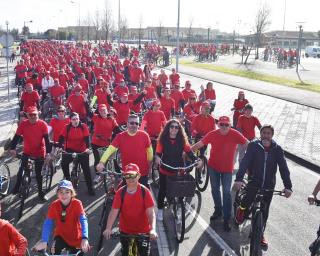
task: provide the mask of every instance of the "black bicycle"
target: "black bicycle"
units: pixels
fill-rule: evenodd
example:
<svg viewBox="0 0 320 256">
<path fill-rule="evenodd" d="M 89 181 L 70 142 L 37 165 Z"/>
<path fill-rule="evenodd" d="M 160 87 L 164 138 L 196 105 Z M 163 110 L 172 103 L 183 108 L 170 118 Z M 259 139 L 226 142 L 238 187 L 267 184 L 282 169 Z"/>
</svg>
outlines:
<svg viewBox="0 0 320 256">
<path fill-rule="evenodd" d="M 312 243 L 309 247 L 310 253 L 311 251 L 311 256 L 320 256 L 320 225 L 319 228 L 317 232 L 317 237 Z M 320 200 L 315 200 L 315 204 L 316 206 L 320 206 Z"/>
<path fill-rule="evenodd" d="M 173 167 L 162 162 L 161 164 L 168 168 L 172 169 L 177 171 L 176 175 L 167 177 L 167 188 L 166 195 L 169 205 L 172 205 L 172 211 L 174 219 L 174 227 L 176 239 L 180 244 L 184 239 L 185 232 L 186 206 L 186 198 L 194 196 L 196 187 L 194 178 L 190 174 L 197 162 L 195 162 L 187 166 L 183 167 Z"/>
<path fill-rule="evenodd" d="M 5 196 L 7 195 L 10 188 L 11 177 L 10 174 L 10 170 L 7 164 L 7 162 L 11 159 L 5 159 L 0 165 L 0 194 L 1 196 Z"/>
<path fill-rule="evenodd" d="M 108 216 L 111 210 L 112 205 L 116 190 L 117 190 L 122 181 L 122 174 L 114 171 L 115 170 L 111 170 L 105 169 L 104 171 L 99 174 L 104 176 L 104 182 L 106 190 L 105 198 L 99 222 L 100 229 L 99 238 L 97 245 L 97 253 L 98 251 L 99 253 L 103 246 L 103 242 L 104 238 L 103 233 L 106 227 L 107 221 Z M 107 167 L 108 169 L 108 165 L 106 165 Z"/>
</svg>

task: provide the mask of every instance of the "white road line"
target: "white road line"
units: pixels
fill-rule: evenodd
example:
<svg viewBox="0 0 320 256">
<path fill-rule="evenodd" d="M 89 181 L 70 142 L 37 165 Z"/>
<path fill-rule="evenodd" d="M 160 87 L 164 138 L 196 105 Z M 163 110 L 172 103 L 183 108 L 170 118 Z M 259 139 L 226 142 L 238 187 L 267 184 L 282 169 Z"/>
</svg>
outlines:
<svg viewBox="0 0 320 256">
<path fill-rule="evenodd" d="M 190 213 L 196 220 L 205 232 L 209 233 L 208 234 L 215 242 L 226 254 L 226 255 L 233 256 L 237 256 L 237 255 L 221 237 L 215 232 L 201 216 L 195 211 L 193 209 L 190 205 L 191 204 L 186 203 L 186 208 Z"/>
</svg>

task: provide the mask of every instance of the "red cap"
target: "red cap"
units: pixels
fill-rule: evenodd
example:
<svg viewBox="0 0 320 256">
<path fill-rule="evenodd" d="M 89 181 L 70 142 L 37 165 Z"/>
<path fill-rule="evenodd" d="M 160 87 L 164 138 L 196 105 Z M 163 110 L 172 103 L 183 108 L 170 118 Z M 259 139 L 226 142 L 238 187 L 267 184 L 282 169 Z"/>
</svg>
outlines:
<svg viewBox="0 0 320 256">
<path fill-rule="evenodd" d="M 137 91 L 137 87 L 135 86 L 131 86 L 130 89 L 130 91 Z"/>
<path fill-rule="evenodd" d="M 128 94 L 124 92 L 125 93 L 120 94 L 120 97 L 128 97 Z"/>
<path fill-rule="evenodd" d="M 126 165 L 122 173 L 124 174 L 135 173 L 140 173 L 139 167 L 136 164 L 130 163 L 127 165 Z"/>
<path fill-rule="evenodd" d="M 206 107 L 204 108 L 210 107 L 210 103 L 208 101 L 204 101 L 203 103 L 202 101 L 201 107 Z"/>
<path fill-rule="evenodd" d="M 189 95 L 189 99 L 194 99 L 195 98 L 196 99 L 197 98 L 196 94 L 192 93 Z"/>
<path fill-rule="evenodd" d="M 56 78 L 53 80 L 59 82 L 59 80 L 60 79 Z"/>
<path fill-rule="evenodd" d="M 46 74 L 50 74 L 50 73 L 49 69 L 47 72 L 46 70 Z"/>
<path fill-rule="evenodd" d="M 24 86 L 27 87 L 32 87 L 33 90 L 33 84 L 29 83 L 28 83 Z"/>
<path fill-rule="evenodd" d="M 27 113 L 30 114 L 37 114 L 38 112 L 37 108 L 33 106 L 31 106 L 27 108 Z"/>
<path fill-rule="evenodd" d="M 110 108 L 109 111 L 109 113 L 115 113 L 113 114 L 117 115 L 117 113 L 116 109 L 112 108 Z"/>
<path fill-rule="evenodd" d="M 226 116 L 221 116 L 218 121 L 220 123 L 226 124 L 230 124 L 230 118 Z"/>
<path fill-rule="evenodd" d="M 164 87 L 164 91 L 169 91 L 172 90 L 168 87 Z"/>
<path fill-rule="evenodd" d="M 152 107 L 153 107 L 159 104 L 161 105 L 161 103 L 159 99 L 157 99 L 152 102 Z"/>
<path fill-rule="evenodd" d="M 104 104 L 99 104 L 98 108 L 100 110 L 98 111 L 105 109 L 107 109 L 107 106 Z"/>
</svg>

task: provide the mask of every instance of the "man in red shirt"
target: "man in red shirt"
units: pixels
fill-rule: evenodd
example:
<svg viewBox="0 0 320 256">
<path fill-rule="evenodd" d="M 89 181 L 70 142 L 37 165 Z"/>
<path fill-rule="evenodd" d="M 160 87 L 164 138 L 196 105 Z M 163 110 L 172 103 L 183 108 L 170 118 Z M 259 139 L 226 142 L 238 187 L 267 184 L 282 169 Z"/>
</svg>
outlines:
<svg viewBox="0 0 320 256">
<path fill-rule="evenodd" d="M 2 219 L 0 219 L 0 255 L 3 256 L 25 256 L 28 245 L 27 239 L 22 235 L 19 232 L 15 227 L 6 220 Z M 2 212 L 1 206 L 1 202 L 0 205 L 0 217 L 1 215 L 1 210 Z"/>
<path fill-rule="evenodd" d="M 79 114 L 81 120 L 86 120 L 88 107 L 88 104 L 83 94 L 81 94 L 82 88 L 80 85 L 76 85 L 74 89 L 74 93 L 73 93 L 68 97 L 67 104 L 68 108 L 72 111 L 70 112 L 75 112 Z"/>
<path fill-rule="evenodd" d="M 160 110 L 164 112 L 165 115 L 167 120 L 169 120 L 173 117 L 174 113 L 175 106 L 175 102 L 171 97 L 171 92 L 170 88 L 165 88 L 164 91 L 163 95 L 160 98 L 161 107 Z"/>
<path fill-rule="evenodd" d="M 65 116 L 66 109 L 63 105 L 59 105 L 57 109 L 57 117 L 53 117 L 50 122 L 49 127 L 50 128 L 51 126 L 52 132 L 52 140 L 54 143 L 58 143 L 59 137 L 65 126 L 70 123 L 70 119 L 69 118 Z"/>
<path fill-rule="evenodd" d="M 191 83 L 188 79 L 185 83 L 185 88 L 186 89 L 182 90 L 182 95 L 183 93 L 184 97 L 186 100 L 190 98 L 190 95 L 196 94 L 195 90 L 191 89 Z"/>
<path fill-rule="evenodd" d="M 81 75 L 79 79 L 78 78 L 78 83 L 81 85 L 82 89 L 86 94 L 88 93 L 89 85 L 88 81 L 85 77 L 85 74 L 83 73 L 81 73 Z"/>
<path fill-rule="evenodd" d="M 27 67 L 24 63 L 24 61 L 22 58 L 19 63 L 20 64 L 17 64 L 15 68 L 17 80 L 17 85 L 19 82 L 23 82 L 24 83 L 27 76 L 27 72 L 28 68 Z"/>
<path fill-rule="evenodd" d="M 54 80 L 54 85 L 51 87 L 50 87 L 48 91 L 54 104 L 54 106 L 58 106 L 63 104 L 63 100 L 65 97 L 65 91 L 64 87 L 59 84 L 59 80 L 60 79 L 56 78 Z"/>
<path fill-rule="evenodd" d="M 119 150 L 121 153 L 121 157 L 122 165 L 125 166 L 130 163 L 134 163 L 138 165 L 141 173 L 141 176 L 139 180 L 140 183 L 149 188 L 148 181 L 148 177 L 152 163 L 153 156 L 153 152 L 149 135 L 145 131 L 138 130 L 139 124 L 139 117 L 136 115 L 130 115 L 128 119 L 127 126 L 128 127 L 127 131 L 117 134 L 111 145 L 108 148 L 101 158 L 99 163 L 96 167 L 97 171 L 100 172 L 102 171 L 106 162 L 112 154 Z"/>
<path fill-rule="evenodd" d="M 127 123 L 128 117 L 130 113 L 130 109 L 128 99 L 128 94 L 126 93 L 121 93 L 123 94 L 119 95 L 119 100 L 114 101 L 111 99 L 111 95 L 108 95 L 107 97 L 109 105 L 114 108 L 117 112 L 117 115 L 116 120 L 119 125 L 124 125 Z"/>
<path fill-rule="evenodd" d="M 180 83 L 180 77 L 178 73 L 177 74 L 175 68 L 172 68 L 172 74 L 169 75 L 170 85 L 173 86 Z"/>
<path fill-rule="evenodd" d="M 70 83 L 68 75 L 65 73 L 63 69 L 62 68 L 59 72 L 59 84 L 64 87 L 65 90 L 69 89 L 68 88 L 68 86 Z"/>
<path fill-rule="evenodd" d="M 252 105 L 248 103 L 248 104 L 245 105 L 244 110 L 244 115 L 240 115 L 238 119 L 237 125 L 236 129 L 241 133 L 242 133 L 244 137 L 251 141 L 256 138 L 255 137 L 255 126 L 256 128 L 257 126 L 260 131 L 261 125 L 261 124 L 257 117 L 256 117 L 252 115 L 253 109 Z M 239 165 L 245 153 L 245 148 L 240 145 L 239 145 L 238 149 L 239 153 L 238 162 L 239 160 Z"/>
<path fill-rule="evenodd" d="M 41 172 L 44 161 L 45 156 L 51 152 L 51 148 L 48 135 L 48 129 L 47 125 L 44 121 L 40 120 L 38 115 L 38 111 L 36 107 L 29 107 L 27 110 L 27 115 L 28 119 L 25 120 L 20 123 L 11 144 L 11 154 L 16 157 L 16 152 L 15 148 L 19 140 L 23 138 L 23 153 L 21 161 L 21 167 L 18 172 L 17 177 L 17 181 L 12 193 L 16 194 L 19 190 L 21 184 L 22 178 L 23 169 L 27 171 L 28 159 L 30 158 L 35 159 L 35 167 L 36 177 L 38 188 L 38 196 L 41 201 L 46 201 L 48 200 L 44 193 L 42 189 L 42 176 Z"/>
<path fill-rule="evenodd" d="M 130 86 L 130 94 L 128 95 L 128 99 L 130 111 L 132 111 L 137 114 L 138 112 L 139 114 L 142 110 L 142 102 L 141 102 L 144 97 L 144 92 L 138 93 L 137 88 L 136 86 Z"/>
<path fill-rule="evenodd" d="M 174 100 L 175 104 L 175 113 L 181 113 L 184 107 L 185 103 L 185 99 L 181 91 L 180 92 L 180 87 L 179 82 L 178 84 L 174 84 L 173 89 L 171 92 L 170 97 Z"/>
<path fill-rule="evenodd" d="M 144 74 L 142 70 L 135 61 L 132 66 L 129 68 L 130 76 L 130 80 L 132 84 L 137 86 L 140 87 L 140 82 L 143 82 L 144 80 Z"/>
<path fill-rule="evenodd" d="M 33 90 L 33 86 L 31 83 L 27 83 L 25 87 L 26 90 L 23 93 L 21 97 L 20 110 L 26 112 L 26 110 L 30 107 L 38 107 L 36 108 L 40 109 L 40 97 L 37 91 Z"/>
<path fill-rule="evenodd" d="M 225 231 L 230 231 L 230 221 L 232 205 L 231 194 L 232 175 L 234 167 L 234 163 L 233 161 L 237 145 L 241 144 L 245 146 L 248 144 L 248 140 L 239 132 L 231 128 L 230 119 L 226 115 L 219 118 L 218 125 L 219 129 L 208 133 L 207 135 L 198 142 L 192 146 L 192 150 L 195 151 L 206 145 L 211 144 L 210 156 L 208 162 L 208 170 L 210 177 L 211 186 L 213 201 L 214 199 L 215 210 L 213 214 L 210 218 L 211 222 L 221 217 L 223 211 L 224 225 Z M 221 199 L 220 185 L 222 182 L 223 196 L 223 205 Z"/>
<path fill-rule="evenodd" d="M 158 79 L 159 79 L 161 84 L 163 88 L 166 87 L 167 81 L 168 81 L 168 77 L 163 69 L 161 69 L 160 72 L 159 76 L 158 74 Z"/>
<path fill-rule="evenodd" d="M 154 202 L 150 190 L 139 183 L 140 173 L 139 167 L 136 164 L 130 163 L 125 166 L 123 173 L 127 185 L 121 188 L 116 192 L 110 213 L 109 214 L 104 236 L 109 239 L 112 233 L 112 227 L 119 213 L 120 213 L 119 220 L 119 224 L 120 232 L 131 235 L 148 234 L 150 238 L 137 239 L 137 247 L 139 255 L 144 256 L 150 255 L 150 240 L 154 240 L 157 239 L 155 214 L 154 207 Z M 119 237 L 122 245 L 122 255 L 129 255 L 129 239 Z"/>
</svg>

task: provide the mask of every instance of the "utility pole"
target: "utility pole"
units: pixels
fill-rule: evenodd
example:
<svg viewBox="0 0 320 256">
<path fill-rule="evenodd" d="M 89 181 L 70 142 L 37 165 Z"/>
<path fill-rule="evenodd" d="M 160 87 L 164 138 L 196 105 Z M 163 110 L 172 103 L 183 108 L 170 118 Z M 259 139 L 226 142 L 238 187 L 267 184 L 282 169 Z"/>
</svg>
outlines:
<svg viewBox="0 0 320 256">
<path fill-rule="evenodd" d="M 302 25 L 299 25 L 299 34 L 298 45 L 297 56 L 296 67 L 296 71 L 298 74 L 298 69 L 300 62 L 301 47 L 302 35 L 303 32 Z"/>
<path fill-rule="evenodd" d="M 284 0 L 285 5 L 284 6 L 284 13 L 283 26 L 283 32 L 285 29 L 286 15 L 286 0 Z"/>
<path fill-rule="evenodd" d="M 179 40 L 180 24 L 180 0 L 178 0 L 178 15 L 177 28 L 177 32 L 176 49 L 176 72 L 178 72 L 179 64 Z"/>
<path fill-rule="evenodd" d="M 207 33 L 208 43 L 208 47 L 210 43 L 210 28 L 209 27 Z"/>
<path fill-rule="evenodd" d="M 8 94 L 8 100 L 10 103 L 10 91 L 9 74 L 9 69 L 8 67 L 9 63 L 8 65 L 9 59 L 9 41 L 8 43 L 9 37 L 9 31 L 8 27 L 9 23 L 10 22 L 6 21 L 6 64 L 7 74 L 7 78 Z"/>
<path fill-rule="evenodd" d="M 119 0 L 118 5 L 119 3 L 118 10 L 119 8 L 118 13 L 118 55 L 120 60 L 121 55 L 120 48 L 120 35 L 121 37 L 120 28 L 121 30 L 120 25 L 121 27 L 120 20 L 120 12 L 121 4 L 121 0 Z"/>
</svg>

